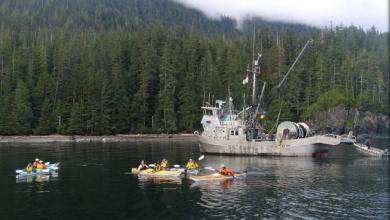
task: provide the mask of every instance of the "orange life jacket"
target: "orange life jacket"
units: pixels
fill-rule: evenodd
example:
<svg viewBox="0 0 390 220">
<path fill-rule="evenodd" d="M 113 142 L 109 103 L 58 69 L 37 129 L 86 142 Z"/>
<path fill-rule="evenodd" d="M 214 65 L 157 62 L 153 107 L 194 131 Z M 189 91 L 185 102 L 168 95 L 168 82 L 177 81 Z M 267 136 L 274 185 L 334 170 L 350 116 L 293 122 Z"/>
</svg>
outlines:
<svg viewBox="0 0 390 220">
<path fill-rule="evenodd" d="M 226 167 L 216 170 L 222 175 L 229 176 L 234 176 L 234 172 L 233 171 Z"/>
<path fill-rule="evenodd" d="M 39 169 L 43 169 L 43 164 L 39 163 L 38 163 L 36 168 Z"/>
</svg>

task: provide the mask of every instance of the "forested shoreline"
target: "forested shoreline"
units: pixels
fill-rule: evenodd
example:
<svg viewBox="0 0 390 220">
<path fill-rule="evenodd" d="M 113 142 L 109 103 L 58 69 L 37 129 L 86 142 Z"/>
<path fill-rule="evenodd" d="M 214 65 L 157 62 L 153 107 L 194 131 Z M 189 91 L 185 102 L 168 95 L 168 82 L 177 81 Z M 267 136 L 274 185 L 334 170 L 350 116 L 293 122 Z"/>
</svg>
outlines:
<svg viewBox="0 0 390 220">
<path fill-rule="evenodd" d="M 111 19 L 97 20 L 109 22 L 102 29 L 73 25 L 69 28 L 52 27 L 44 22 L 40 25 L 28 23 L 29 19 L 22 16 L 24 10 L 13 17 L 11 22 L 2 19 L 0 29 L 0 135 L 47 134 L 55 133 L 93 135 L 127 133 L 153 133 L 191 131 L 199 129 L 201 116 L 200 107 L 209 93 L 216 98 L 225 99 L 229 91 L 236 103 L 236 108 L 242 108 L 244 89 L 250 90 L 241 84 L 252 56 L 252 34 L 238 34 L 231 31 L 211 34 L 207 31 L 193 31 L 193 27 L 182 25 L 172 26 L 154 21 L 133 29 L 125 27 L 115 28 L 115 20 L 121 13 Z M 310 119 L 316 112 L 340 105 L 378 114 L 388 114 L 389 75 L 388 62 L 388 33 L 380 33 L 373 28 L 366 31 L 354 26 L 346 27 L 339 26 L 326 28 L 322 30 L 304 31 L 300 28 L 273 28 L 257 26 L 255 51 L 263 54 L 258 84 L 259 89 L 265 80 L 267 84 L 265 104 L 272 124 L 282 104 L 281 120 L 297 121 Z M 289 77 L 286 85 L 275 95 L 272 89 L 277 85 L 308 39 L 314 40 Z M 5 1 L 0 8 L 0 18 L 8 15 L 7 8 L 14 3 Z M 44 19 L 37 10 L 37 17 Z"/>
</svg>

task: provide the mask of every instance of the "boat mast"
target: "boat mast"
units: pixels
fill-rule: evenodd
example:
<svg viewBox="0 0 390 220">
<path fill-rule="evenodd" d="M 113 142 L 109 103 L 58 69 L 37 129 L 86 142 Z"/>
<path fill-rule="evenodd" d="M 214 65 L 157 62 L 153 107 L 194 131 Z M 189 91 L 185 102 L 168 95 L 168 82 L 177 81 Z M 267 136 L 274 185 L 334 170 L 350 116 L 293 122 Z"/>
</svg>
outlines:
<svg viewBox="0 0 390 220">
<path fill-rule="evenodd" d="M 252 55 L 252 66 L 253 82 L 252 99 L 252 105 L 255 105 L 256 97 L 256 73 L 255 68 L 256 68 L 254 64 L 255 60 L 254 62 L 254 57 L 255 41 L 255 33 L 256 31 L 254 26 L 253 40 Z"/>
<path fill-rule="evenodd" d="M 280 88 L 281 86 L 287 78 L 291 71 L 294 67 L 297 62 L 303 53 L 306 49 L 309 44 L 313 42 L 312 38 L 311 40 L 310 38 L 306 43 L 303 48 L 300 52 L 298 56 L 297 56 L 295 60 L 287 72 L 282 80 L 277 86 L 276 88 Z"/>
</svg>

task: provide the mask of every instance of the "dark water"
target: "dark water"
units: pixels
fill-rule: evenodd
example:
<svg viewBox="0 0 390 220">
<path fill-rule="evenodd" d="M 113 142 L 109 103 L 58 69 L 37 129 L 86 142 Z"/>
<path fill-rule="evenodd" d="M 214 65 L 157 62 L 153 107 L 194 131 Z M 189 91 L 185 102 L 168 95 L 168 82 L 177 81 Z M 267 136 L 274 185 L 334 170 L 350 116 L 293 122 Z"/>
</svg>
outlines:
<svg viewBox="0 0 390 220">
<path fill-rule="evenodd" d="M 0 219 L 208 219 L 213 218 L 236 219 L 283 218 L 304 219 L 389 219 L 389 160 L 362 156 L 351 146 L 334 147 L 327 158 L 236 157 L 216 156 L 207 155 L 200 165 L 217 167 L 224 163 L 237 171 L 248 170 L 247 178 L 243 180 L 209 182 L 198 184 L 186 179 L 175 178 L 167 179 L 141 179 L 128 173 L 130 168 L 138 165 L 139 160 L 144 159 L 150 162 L 160 160 L 164 157 L 174 164 L 184 164 L 188 158 L 197 158 L 199 154 L 196 142 L 139 142 L 135 143 L 91 144 L 0 145 Z M 61 161 L 61 166 L 58 176 L 16 180 L 14 171 L 24 166 L 36 157 L 52 162 Z M 389 147 L 387 138 L 377 142 L 383 148 Z"/>
</svg>

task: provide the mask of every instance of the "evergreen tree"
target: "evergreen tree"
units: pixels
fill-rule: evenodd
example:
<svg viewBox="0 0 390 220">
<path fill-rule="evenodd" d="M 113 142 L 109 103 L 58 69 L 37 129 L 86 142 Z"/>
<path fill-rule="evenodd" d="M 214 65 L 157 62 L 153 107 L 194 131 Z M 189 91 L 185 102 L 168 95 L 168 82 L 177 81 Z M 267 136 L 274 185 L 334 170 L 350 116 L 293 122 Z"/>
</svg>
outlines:
<svg viewBox="0 0 390 220">
<path fill-rule="evenodd" d="M 15 94 L 12 105 L 12 111 L 10 121 L 12 128 L 14 134 L 30 134 L 31 130 L 31 124 L 32 114 L 31 105 L 29 101 L 29 92 L 25 84 L 22 80 L 19 80 L 16 87 Z"/>
<path fill-rule="evenodd" d="M 72 107 L 71 114 L 69 121 L 68 126 L 66 133 L 71 134 L 82 134 L 82 116 L 80 107 L 78 103 L 74 103 Z"/>
<path fill-rule="evenodd" d="M 176 113 L 175 109 L 176 99 L 176 82 L 175 78 L 178 74 L 173 56 L 173 52 L 172 48 L 173 46 L 173 42 L 169 42 L 164 46 L 163 53 L 161 60 L 160 71 L 159 79 L 160 77 L 160 91 L 158 95 L 158 106 L 156 114 L 160 127 L 167 131 L 173 132 L 177 130 L 176 121 Z"/>
<path fill-rule="evenodd" d="M 56 130 L 56 121 L 52 111 L 52 107 L 50 104 L 50 100 L 47 98 L 45 98 L 41 107 L 41 111 L 38 123 L 38 126 L 34 129 L 34 133 L 39 134 L 51 134 L 55 132 Z"/>
</svg>

